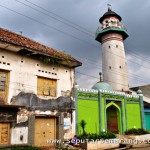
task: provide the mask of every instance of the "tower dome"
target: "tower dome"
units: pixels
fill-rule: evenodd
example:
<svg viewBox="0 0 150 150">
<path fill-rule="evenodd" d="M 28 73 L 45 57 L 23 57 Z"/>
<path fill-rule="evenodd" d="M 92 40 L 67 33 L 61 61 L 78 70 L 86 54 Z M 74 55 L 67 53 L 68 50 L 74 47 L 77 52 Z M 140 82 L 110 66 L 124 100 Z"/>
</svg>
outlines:
<svg viewBox="0 0 150 150">
<path fill-rule="evenodd" d="M 108 8 L 108 12 L 105 13 L 99 20 L 100 23 L 102 23 L 104 19 L 108 17 L 113 16 L 119 19 L 120 22 L 122 19 L 118 14 L 111 10 L 111 8 Z"/>
</svg>

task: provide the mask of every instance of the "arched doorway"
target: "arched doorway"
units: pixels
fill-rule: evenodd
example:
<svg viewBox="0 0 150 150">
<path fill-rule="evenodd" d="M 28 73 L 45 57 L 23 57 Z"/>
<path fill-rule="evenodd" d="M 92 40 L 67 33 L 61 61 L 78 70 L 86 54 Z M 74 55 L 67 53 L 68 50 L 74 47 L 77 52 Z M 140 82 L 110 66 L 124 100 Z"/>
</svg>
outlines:
<svg viewBox="0 0 150 150">
<path fill-rule="evenodd" d="M 117 133 L 115 134 L 119 133 L 119 130 L 120 126 L 119 128 L 120 117 L 120 113 L 117 107 L 113 105 L 112 105 L 108 107 L 107 107 L 106 111 L 107 115 L 107 131 L 114 133 Z"/>
</svg>

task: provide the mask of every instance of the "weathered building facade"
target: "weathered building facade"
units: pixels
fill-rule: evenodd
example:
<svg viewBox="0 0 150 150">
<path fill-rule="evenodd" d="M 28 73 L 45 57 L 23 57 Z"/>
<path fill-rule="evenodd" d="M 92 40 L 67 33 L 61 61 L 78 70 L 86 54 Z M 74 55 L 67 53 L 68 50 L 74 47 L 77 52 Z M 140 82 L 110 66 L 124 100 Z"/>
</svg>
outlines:
<svg viewBox="0 0 150 150">
<path fill-rule="evenodd" d="M 32 40 L 23 36 L 1 28 L 0 31 L 0 105 L 1 109 L 0 122 L 0 145 L 19 144 L 28 144 L 38 146 L 45 146 L 51 144 L 46 142 L 49 139 L 64 138 L 70 138 L 75 131 L 73 124 L 74 118 L 74 112 L 73 112 L 75 108 L 74 103 L 74 68 L 82 64 L 69 55 L 59 51 L 53 49 Z M 64 120 L 69 119 L 71 123 L 64 127 Z"/>
</svg>

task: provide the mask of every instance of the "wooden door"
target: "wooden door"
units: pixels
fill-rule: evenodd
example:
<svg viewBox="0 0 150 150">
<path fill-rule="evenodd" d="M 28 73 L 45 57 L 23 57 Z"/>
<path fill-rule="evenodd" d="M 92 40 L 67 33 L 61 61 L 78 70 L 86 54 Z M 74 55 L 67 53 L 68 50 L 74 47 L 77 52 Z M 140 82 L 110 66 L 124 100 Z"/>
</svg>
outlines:
<svg viewBox="0 0 150 150">
<path fill-rule="evenodd" d="M 35 126 L 34 141 L 34 145 L 37 146 L 51 146 L 55 144 L 53 143 L 48 143 L 47 141 L 49 140 L 56 139 L 56 119 L 54 118 L 36 118 L 35 121 Z"/>
<path fill-rule="evenodd" d="M 3 104 L 7 102 L 8 88 L 8 72 L 7 72 L 0 70 L 0 104 Z"/>
<path fill-rule="evenodd" d="M 0 145 L 4 145 L 9 144 L 10 138 L 10 124 L 8 123 L 0 123 Z"/>
<path fill-rule="evenodd" d="M 118 117 L 117 113 L 118 115 L 116 107 L 112 106 L 111 106 L 107 108 L 107 127 L 108 131 L 112 132 L 113 133 L 118 133 L 119 132 L 118 129 Z"/>
</svg>

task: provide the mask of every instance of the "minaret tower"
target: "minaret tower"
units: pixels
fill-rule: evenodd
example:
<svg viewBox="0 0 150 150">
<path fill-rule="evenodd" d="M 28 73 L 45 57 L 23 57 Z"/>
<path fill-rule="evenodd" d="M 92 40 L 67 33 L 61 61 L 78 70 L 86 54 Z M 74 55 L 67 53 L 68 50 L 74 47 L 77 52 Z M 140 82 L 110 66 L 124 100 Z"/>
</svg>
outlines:
<svg viewBox="0 0 150 150">
<path fill-rule="evenodd" d="M 112 10 L 110 5 L 108 5 L 108 10 L 99 20 L 100 24 L 101 22 L 101 27 L 98 28 L 96 32 L 96 40 L 101 43 L 102 49 L 102 67 L 103 77 L 103 81 L 108 83 L 109 84 L 113 87 L 113 90 L 122 91 L 129 91 L 128 77 L 127 72 L 127 67 L 125 57 L 124 43 L 123 42 L 128 36 L 127 30 L 125 29 L 121 23 L 122 18 L 116 13 L 113 11 Z"/>
</svg>

